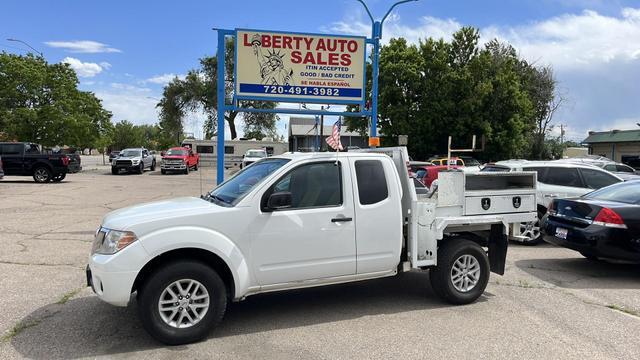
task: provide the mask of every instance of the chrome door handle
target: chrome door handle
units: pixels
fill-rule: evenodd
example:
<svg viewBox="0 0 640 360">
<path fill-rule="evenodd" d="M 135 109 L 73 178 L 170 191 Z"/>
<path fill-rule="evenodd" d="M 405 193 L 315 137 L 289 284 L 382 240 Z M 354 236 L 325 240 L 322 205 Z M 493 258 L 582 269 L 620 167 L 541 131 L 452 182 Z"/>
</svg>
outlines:
<svg viewBox="0 0 640 360">
<path fill-rule="evenodd" d="M 338 217 L 336 218 L 332 218 L 331 221 L 332 223 L 341 222 L 347 222 L 352 221 L 352 218 L 350 217 Z"/>
</svg>

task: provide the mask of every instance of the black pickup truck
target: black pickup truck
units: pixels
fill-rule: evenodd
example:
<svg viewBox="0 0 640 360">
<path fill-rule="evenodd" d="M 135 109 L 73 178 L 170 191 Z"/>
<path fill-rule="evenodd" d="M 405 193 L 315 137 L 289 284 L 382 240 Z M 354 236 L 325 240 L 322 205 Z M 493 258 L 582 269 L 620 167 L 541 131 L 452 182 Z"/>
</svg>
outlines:
<svg viewBox="0 0 640 360">
<path fill-rule="evenodd" d="M 37 183 L 45 183 L 50 181 L 59 182 L 63 180 L 66 176 L 70 159 L 66 154 L 50 154 L 42 153 L 39 145 L 32 143 L 12 142 L 10 143 L 0 143 L 0 156 L 2 159 L 4 174 L 6 176 L 32 176 Z"/>
</svg>

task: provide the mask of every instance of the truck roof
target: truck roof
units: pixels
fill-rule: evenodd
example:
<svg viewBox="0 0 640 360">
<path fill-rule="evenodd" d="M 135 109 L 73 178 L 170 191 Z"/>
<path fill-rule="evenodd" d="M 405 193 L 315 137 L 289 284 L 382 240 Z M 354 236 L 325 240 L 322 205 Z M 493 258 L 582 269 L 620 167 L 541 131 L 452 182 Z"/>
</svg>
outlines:
<svg viewBox="0 0 640 360">
<path fill-rule="evenodd" d="M 388 156 L 384 154 L 369 153 L 361 152 L 296 152 L 288 152 L 272 157 L 273 158 L 284 158 L 292 160 L 320 159 L 325 159 L 330 160 L 338 158 L 358 157 L 361 158 L 367 157 L 368 158 L 374 157 L 379 158 L 388 158 Z"/>
</svg>

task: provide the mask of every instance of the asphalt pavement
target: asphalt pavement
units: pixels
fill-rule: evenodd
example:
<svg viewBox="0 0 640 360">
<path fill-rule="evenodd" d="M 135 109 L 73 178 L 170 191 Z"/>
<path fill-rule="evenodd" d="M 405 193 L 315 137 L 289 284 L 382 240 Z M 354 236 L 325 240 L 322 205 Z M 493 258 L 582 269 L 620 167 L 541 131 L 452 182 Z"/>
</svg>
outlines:
<svg viewBox="0 0 640 360">
<path fill-rule="evenodd" d="M 128 308 L 117 308 L 102 302 L 86 287 L 84 271 L 94 233 L 105 213 L 128 205 L 179 196 L 197 195 L 215 186 L 215 172 L 207 168 L 185 175 L 160 175 L 159 171 L 136 175 L 111 175 L 109 169 L 97 161 L 79 174 L 71 174 L 60 184 L 35 184 L 31 178 L 5 177 L 0 183 L 0 289 L 3 307 L 0 313 L 0 358 L 68 359 L 73 358 L 214 358 L 313 359 L 513 358 L 520 359 L 543 358 L 640 358 L 640 345 L 635 337 L 640 331 L 640 266 L 589 261 L 576 252 L 547 245 L 531 247 L 510 243 L 505 276 L 492 275 L 487 291 L 476 303 L 465 306 L 451 306 L 437 299 L 429 286 L 428 273 L 406 273 L 396 277 L 349 284 L 252 296 L 242 302 L 231 304 L 223 322 L 205 341 L 183 346 L 165 347 L 148 336 L 138 320 L 135 298 Z"/>
</svg>

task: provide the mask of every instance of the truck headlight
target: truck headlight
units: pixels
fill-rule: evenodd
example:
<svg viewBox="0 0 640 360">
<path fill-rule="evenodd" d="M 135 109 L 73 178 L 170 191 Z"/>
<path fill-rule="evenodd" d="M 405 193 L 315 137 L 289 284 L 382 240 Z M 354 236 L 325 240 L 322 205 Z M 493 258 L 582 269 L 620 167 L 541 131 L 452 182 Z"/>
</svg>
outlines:
<svg viewBox="0 0 640 360">
<path fill-rule="evenodd" d="M 134 159 L 133 161 L 132 159 L 132 164 L 136 165 L 137 164 L 141 161 L 138 159 Z"/>
<path fill-rule="evenodd" d="M 136 235 L 130 231 L 120 231 L 101 228 L 98 232 L 95 238 L 92 249 L 92 254 L 98 254 L 111 255 L 116 253 L 137 240 Z"/>
</svg>

